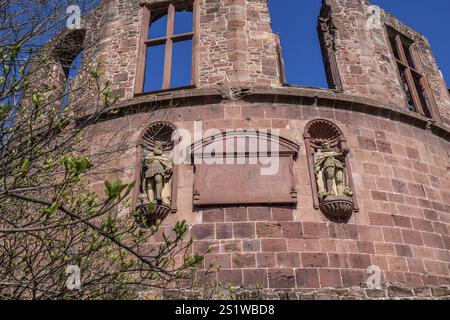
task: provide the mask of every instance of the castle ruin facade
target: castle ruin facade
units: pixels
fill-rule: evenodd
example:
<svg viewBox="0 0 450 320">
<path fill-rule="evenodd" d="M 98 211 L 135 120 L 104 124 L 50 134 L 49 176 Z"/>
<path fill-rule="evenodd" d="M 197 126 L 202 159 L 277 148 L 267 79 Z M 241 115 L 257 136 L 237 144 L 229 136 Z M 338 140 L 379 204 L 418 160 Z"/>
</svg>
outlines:
<svg viewBox="0 0 450 320">
<path fill-rule="evenodd" d="M 193 240 L 192 250 L 201 254 L 212 248 L 205 260 L 205 269 L 212 260 L 221 268 L 209 274 L 207 280 L 248 288 L 259 285 L 270 291 L 299 292 L 329 288 L 364 288 L 374 266 L 379 268 L 382 283 L 396 283 L 413 295 L 419 293 L 413 289 L 450 286 L 450 95 L 426 38 L 387 13 L 374 7 L 366 0 L 324 0 L 318 21 L 318 28 L 329 88 L 313 88 L 289 85 L 286 81 L 279 36 L 272 31 L 267 0 L 105 0 L 94 12 L 83 19 L 82 30 L 72 30 L 67 34 L 79 40 L 79 49 L 92 60 L 102 61 L 101 69 L 104 79 L 110 81 L 113 94 L 121 97 L 120 101 L 90 128 L 89 150 L 108 150 L 116 140 L 126 141 L 126 148 L 101 165 L 102 172 L 92 183 L 92 188 L 102 189 L 104 180 L 113 178 L 137 182 L 132 197 L 133 207 L 146 206 L 151 202 L 163 220 L 161 229 L 169 231 L 177 220 L 186 220 Z M 85 118 L 94 112 L 89 104 L 73 111 L 75 119 Z M 180 82 L 173 67 L 177 63 L 185 67 L 188 81 Z M 187 18 L 192 20 L 192 28 L 183 30 L 177 22 Z M 183 45 L 189 49 L 182 58 L 174 53 Z M 151 61 L 158 50 L 164 53 L 159 63 Z M 265 175 L 263 169 L 273 165 L 277 170 Z M 158 24 L 163 26 L 163 34 L 154 33 Z M 182 161 L 166 160 L 179 153 Z M 181 142 L 174 132 L 185 132 Z M 264 159 L 259 152 L 266 145 Z M 148 241 L 154 243 L 162 240 L 157 237 Z"/>
</svg>

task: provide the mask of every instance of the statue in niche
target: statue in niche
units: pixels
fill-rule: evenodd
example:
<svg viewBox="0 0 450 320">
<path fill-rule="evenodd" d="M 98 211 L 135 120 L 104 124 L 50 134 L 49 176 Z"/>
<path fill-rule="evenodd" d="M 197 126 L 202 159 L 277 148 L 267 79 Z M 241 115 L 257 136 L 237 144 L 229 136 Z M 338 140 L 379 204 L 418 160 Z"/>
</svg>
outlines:
<svg viewBox="0 0 450 320">
<path fill-rule="evenodd" d="M 322 201 L 330 200 L 340 198 L 352 198 L 353 193 L 349 185 L 345 167 L 345 158 L 351 151 L 347 148 L 342 151 L 344 152 L 337 152 L 331 145 L 330 141 L 326 140 L 322 143 L 322 148 L 318 149 L 314 154 L 314 169 L 317 182 L 319 197 Z"/>
<path fill-rule="evenodd" d="M 144 194 L 141 194 L 140 199 L 142 204 L 151 203 L 158 205 L 164 205 L 170 207 L 171 205 L 171 186 L 173 170 L 173 166 L 171 161 L 168 156 L 164 154 L 162 142 L 156 140 L 154 150 L 147 155 L 144 159 L 144 166 L 143 171 L 144 173 L 142 182 Z"/>
</svg>

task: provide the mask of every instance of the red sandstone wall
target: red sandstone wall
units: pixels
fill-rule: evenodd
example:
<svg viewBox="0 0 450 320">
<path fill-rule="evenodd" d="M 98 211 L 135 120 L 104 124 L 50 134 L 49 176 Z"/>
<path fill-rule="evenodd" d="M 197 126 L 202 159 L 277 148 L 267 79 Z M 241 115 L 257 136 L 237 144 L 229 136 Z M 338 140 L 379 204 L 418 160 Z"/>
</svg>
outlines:
<svg viewBox="0 0 450 320">
<path fill-rule="evenodd" d="M 198 49 L 195 56 L 198 66 L 194 81 L 197 87 L 217 87 L 227 96 L 231 87 L 247 87 L 258 86 L 277 87 L 281 86 L 281 79 L 276 37 L 271 30 L 267 0 L 197 0 L 198 8 Z M 415 47 L 425 75 L 430 85 L 433 96 L 444 123 L 448 124 L 450 116 L 450 103 L 445 82 L 440 74 L 428 42 L 424 36 L 404 25 L 395 18 L 382 11 L 382 24 L 380 28 L 370 27 L 368 9 L 370 3 L 366 0 L 326 0 L 323 2 L 331 8 L 331 19 L 334 27 L 333 40 L 338 72 L 341 79 L 344 93 L 366 98 L 382 101 L 387 105 L 405 108 L 405 96 L 402 89 L 397 68 L 389 48 L 385 25 L 391 26 L 412 38 L 416 41 Z M 142 11 L 139 0 L 105 0 L 97 11 L 83 19 L 83 27 L 88 30 L 85 42 L 87 61 L 101 61 L 105 81 L 110 80 L 114 94 L 126 100 L 133 99 Z M 149 4 L 166 0 L 148 0 Z"/>
<path fill-rule="evenodd" d="M 223 269 L 212 275 L 212 279 L 237 285 L 251 286 L 258 282 L 269 288 L 349 287 L 365 281 L 365 269 L 371 265 L 377 265 L 383 270 L 382 281 L 399 282 L 411 287 L 425 286 L 450 284 L 450 173 L 449 142 L 428 131 L 399 121 L 362 113 L 330 108 L 328 103 L 304 98 L 302 103 L 290 101 L 246 103 L 242 101 L 177 109 L 167 120 L 182 128 L 192 129 L 194 120 L 202 120 L 207 127 L 224 128 L 276 128 L 281 130 L 281 135 L 302 145 L 299 156 L 295 164 L 298 194 L 298 207 L 293 210 L 283 208 L 253 207 L 218 208 L 200 211 L 192 210 L 193 178 L 192 166 L 181 166 L 178 194 L 179 211 L 164 222 L 169 232 L 174 221 L 185 219 L 191 224 L 190 234 L 196 239 L 192 249 L 200 253 L 205 252 L 209 246 L 213 248 L 205 263 L 215 260 Z M 307 121 L 321 117 L 334 120 L 345 133 L 351 153 L 350 157 L 357 198 L 361 210 L 353 215 L 348 224 L 336 224 L 329 221 L 318 211 L 313 208 L 310 182 L 302 134 Z M 133 146 L 144 127 L 159 118 L 158 113 L 151 119 L 143 120 L 140 113 L 99 125 L 104 128 L 111 126 L 125 128 L 124 136 L 131 137 L 130 148 L 116 164 L 129 168 L 133 163 Z M 133 179 L 129 171 L 120 176 Z M 101 138 L 115 134 L 112 129 Z M 91 143 L 98 141 L 94 136 Z"/>
<path fill-rule="evenodd" d="M 368 23 L 368 16 L 367 9 L 369 5 L 367 0 L 326 0 L 325 2 L 331 9 L 331 19 L 335 28 L 334 41 L 338 70 L 340 74 L 344 92 L 355 95 L 379 99 L 393 105 L 400 106 L 405 106 L 405 98 L 401 86 L 395 64 L 391 60 L 387 40 L 382 29 L 370 29 Z"/>
<path fill-rule="evenodd" d="M 195 82 L 199 86 L 215 86 L 234 87 L 242 85 L 260 85 L 275 86 L 281 84 L 278 64 L 277 41 L 275 36 L 271 31 L 269 13 L 266 0 L 247 1 L 243 0 L 198 0 L 199 13 L 197 30 L 199 38 L 199 45 L 196 57 L 199 68 L 198 73 L 194 76 Z M 133 99 L 139 40 L 139 33 L 142 16 L 142 9 L 140 4 L 146 1 L 132 0 L 105 0 L 104 5 L 103 16 L 99 24 L 97 15 L 88 19 L 86 25 L 89 30 L 89 36 L 96 37 L 101 33 L 101 40 L 93 59 L 103 62 L 104 80 L 111 81 L 113 93 L 125 99 Z M 148 3 L 165 2 L 161 1 L 149 0 Z"/>
<path fill-rule="evenodd" d="M 225 269 L 230 267 L 235 270 L 221 270 L 218 275 L 218 280 L 235 284 L 251 284 L 262 279 L 261 283 L 273 288 L 348 287 L 364 282 L 364 270 L 372 264 L 380 266 L 384 272 L 383 279 L 387 281 L 397 281 L 412 286 L 421 286 L 425 284 L 449 284 L 450 241 L 449 234 L 450 211 L 448 143 L 425 132 L 416 131 L 409 126 L 369 116 L 324 110 L 329 119 L 341 118 L 338 124 L 345 130 L 352 153 L 351 160 L 357 196 L 361 209 L 348 225 L 339 225 L 328 222 L 319 212 L 312 209 L 312 199 L 305 155 L 300 157 L 296 165 L 299 187 L 299 204 L 297 210 L 243 208 L 206 211 L 202 213 L 202 225 L 195 225 L 192 229 L 193 236 L 204 241 L 195 245 L 198 250 L 205 244 L 212 245 L 217 258 Z M 306 114 L 301 121 L 289 120 L 289 125 L 297 130 L 293 132 L 298 140 L 306 121 L 314 118 Z M 279 127 L 281 112 L 271 115 L 269 106 L 264 111 L 269 111 L 263 121 L 270 121 L 273 127 Z M 244 107 L 243 112 L 255 113 L 262 109 L 257 106 L 253 108 Z"/>
<path fill-rule="evenodd" d="M 450 101 L 446 93 L 447 87 L 438 69 L 430 46 L 426 38 L 421 34 L 406 26 L 394 17 L 383 11 L 381 13 L 381 23 L 378 28 L 369 23 L 370 11 L 368 10 L 370 3 L 366 0 L 327 0 L 323 2 L 331 8 L 331 19 L 334 27 L 333 42 L 336 54 L 337 68 L 341 78 L 344 93 L 382 101 L 391 106 L 405 107 L 406 103 L 405 97 L 397 67 L 389 46 L 386 26 L 392 27 L 415 41 L 413 48 L 417 52 L 422 71 L 430 84 L 431 90 L 444 123 L 448 124 L 448 120 L 450 113 Z"/>
<path fill-rule="evenodd" d="M 197 87 L 217 87 L 225 94 L 229 94 L 229 87 L 246 87 L 259 86 L 276 87 L 281 85 L 281 79 L 276 37 L 271 30 L 267 0 L 197 0 L 199 10 L 197 30 L 199 42 L 195 58 L 199 67 L 193 79 Z M 331 8 L 331 19 L 334 27 L 333 44 L 336 53 L 337 71 L 342 81 L 343 92 L 357 96 L 383 101 L 387 105 L 405 108 L 405 96 L 402 90 L 397 69 L 389 48 L 384 24 L 391 26 L 412 38 L 416 41 L 415 47 L 425 75 L 429 82 L 433 96 L 444 122 L 448 124 L 450 116 L 450 100 L 447 93 L 447 88 L 435 62 L 431 49 L 425 37 L 404 25 L 395 18 L 383 12 L 381 28 L 372 28 L 368 23 L 368 0 L 326 0 L 323 2 Z M 141 0 L 105 0 L 97 10 L 83 18 L 82 25 L 87 31 L 84 45 L 86 61 L 102 63 L 101 71 L 104 76 L 102 80 L 111 82 L 113 93 L 126 100 L 133 99 L 137 62 L 137 54 L 142 16 Z M 77 110 L 80 114 L 93 107 L 86 106 L 86 110 Z M 166 0 L 148 0 L 148 2 L 163 2 Z"/>
<path fill-rule="evenodd" d="M 200 0 L 199 4 L 200 10 L 200 32 L 199 55 L 200 68 L 198 76 L 200 86 L 213 86 L 220 85 L 233 87 L 242 85 L 247 86 L 255 85 L 268 86 L 281 85 L 279 72 L 276 37 L 271 30 L 269 13 L 266 0 L 256 0 L 252 1 L 240 0 Z"/>
<path fill-rule="evenodd" d="M 193 249 L 202 254 L 210 244 L 213 249 L 206 262 L 216 259 L 223 269 L 212 275 L 213 279 L 234 284 L 251 286 L 258 282 L 269 288 L 287 288 L 349 287 L 364 282 L 366 267 L 377 264 L 383 271 L 383 281 L 401 282 L 411 287 L 430 285 L 450 284 L 450 144 L 447 140 L 428 130 L 411 116 L 398 117 L 389 109 L 379 109 L 379 115 L 370 114 L 356 102 L 356 97 L 371 98 L 389 106 L 403 108 L 404 97 L 382 33 L 364 28 L 366 0 L 326 0 L 332 7 L 336 29 L 337 58 L 343 82 L 346 102 L 334 101 L 341 96 L 326 90 L 297 93 L 292 89 L 292 98 L 286 99 L 270 95 L 269 87 L 279 86 L 275 41 L 270 28 L 265 0 L 201 0 L 199 70 L 197 75 L 200 95 L 205 86 L 267 86 L 267 96 L 253 101 L 214 100 L 207 98 L 193 99 L 194 92 L 178 93 L 189 98 L 172 110 L 154 113 L 126 110 L 126 104 L 140 101 L 149 105 L 156 95 L 133 100 L 140 15 L 139 0 L 105 1 L 105 13 L 98 23 L 98 29 L 91 30 L 90 37 L 98 30 L 102 30 L 99 51 L 94 54 L 104 62 L 104 70 L 115 91 L 126 99 L 123 111 L 91 128 L 89 143 L 91 153 L 107 150 L 109 154 L 95 158 L 99 166 L 92 186 L 96 190 L 102 191 L 104 179 L 117 178 L 129 181 L 134 180 L 138 162 L 136 148 L 138 138 L 147 126 L 158 120 L 170 121 L 178 127 L 193 131 L 193 121 L 203 120 L 203 128 L 279 128 L 281 136 L 302 145 L 296 165 L 298 205 L 294 210 L 279 208 L 218 208 L 194 212 L 192 202 L 194 177 L 191 166 L 186 165 L 179 167 L 178 198 L 178 213 L 169 217 L 164 223 L 168 231 L 175 220 L 186 219 L 191 225 L 190 233 L 196 238 Z M 333 224 L 313 207 L 303 136 L 306 122 L 319 117 L 334 120 L 347 137 L 357 199 L 361 210 L 346 224 Z M 443 83 L 426 42 L 422 42 L 421 53 L 439 107 L 444 118 L 449 116 L 449 97 L 442 94 Z M 329 100 L 313 98 L 321 95 L 329 96 Z M 388 17 L 389 23 L 398 23 Z"/>
<path fill-rule="evenodd" d="M 444 124 L 450 126 L 450 100 L 448 96 L 448 88 L 446 83 L 440 72 L 435 60 L 432 49 L 427 39 L 423 35 L 418 32 L 413 30 L 399 21 L 398 19 L 384 12 L 384 17 L 386 24 L 400 31 L 416 41 L 413 47 L 418 56 L 418 60 L 420 61 L 422 71 L 429 83 L 432 94 Z"/>
</svg>

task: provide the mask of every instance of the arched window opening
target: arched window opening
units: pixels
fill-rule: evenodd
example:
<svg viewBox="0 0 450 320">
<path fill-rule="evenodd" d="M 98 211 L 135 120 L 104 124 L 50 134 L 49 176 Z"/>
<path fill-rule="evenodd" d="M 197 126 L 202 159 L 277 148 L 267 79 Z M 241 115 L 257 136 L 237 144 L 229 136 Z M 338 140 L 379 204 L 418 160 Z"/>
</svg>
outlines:
<svg viewBox="0 0 450 320">
<path fill-rule="evenodd" d="M 143 72 L 138 69 L 138 77 L 141 71 L 143 79 L 142 84 L 138 83 L 137 92 L 149 92 L 173 88 L 183 87 L 192 85 L 193 81 L 193 74 L 192 70 L 193 64 L 194 14 L 194 9 L 192 0 L 180 3 L 170 4 L 164 7 L 149 9 L 144 7 L 144 17 L 148 14 L 149 25 L 143 44 L 145 48 L 145 64 Z"/>
<path fill-rule="evenodd" d="M 61 110 L 69 105 L 73 89 L 74 80 L 79 74 L 79 72 L 83 64 L 83 45 L 85 37 L 85 30 L 76 30 L 67 32 L 55 46 L 53 52 L 53 56 L 59 65 L 59 93 L 61 96 Z"/>
<path fill-rule="evenodd" d="M 288 84 L 317 87 L 328 87 L 317 30 L 317 17 L 320 13 L 322 0 L 285 0 L 281 1 L 277 0 L 269 0 L 269 9 L 271 14 L 272 30 L 280 35 L 280 42 L 285 69 L 285 82 Z"/>
<path fill-rule="evenodd" d="M 66 77 L 65 91 L 64 93 L 62 107 L 64 108 L 68 106 L 69 104 L 69 97 L 72 93 L 72 92 L 74 81 L 78 75 L 80 70 L 83 63 L 83 50 L 81 50 L 75 57 L 71 63 L 65 71 Z"/>
</svg>

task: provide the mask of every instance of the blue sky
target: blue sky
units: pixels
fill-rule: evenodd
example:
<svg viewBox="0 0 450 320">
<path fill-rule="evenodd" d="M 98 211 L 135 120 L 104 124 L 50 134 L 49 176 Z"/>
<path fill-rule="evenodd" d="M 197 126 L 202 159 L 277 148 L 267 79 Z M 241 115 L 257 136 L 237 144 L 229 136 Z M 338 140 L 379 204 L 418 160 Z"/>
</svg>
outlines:
<svg viewBox="0 0 450 320">
<path fill-rule="evenodd" d="M 322 0 L 269 0 L 273 30 L 280 33 L 288 83 L 293 84 L 307 86 L 327 87 L 327 85 L 316 27 Z M 431 44 L 438 64 L 444 74 L 448 86 L 450 86 L 450 40 L 447 32 L 450 18 L 450 0 L 371 0 L 372 3 L 378 5 L 398 18 L 403 22 L 427 37 Z"/>
</svg>

